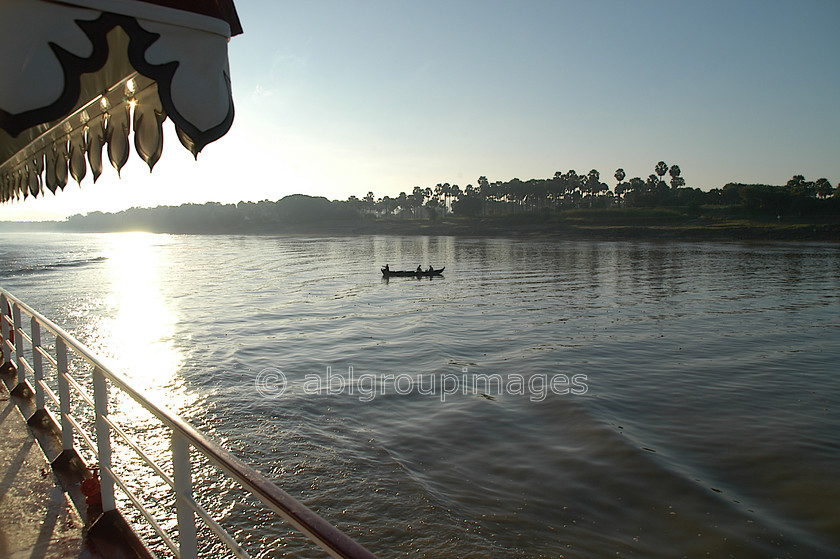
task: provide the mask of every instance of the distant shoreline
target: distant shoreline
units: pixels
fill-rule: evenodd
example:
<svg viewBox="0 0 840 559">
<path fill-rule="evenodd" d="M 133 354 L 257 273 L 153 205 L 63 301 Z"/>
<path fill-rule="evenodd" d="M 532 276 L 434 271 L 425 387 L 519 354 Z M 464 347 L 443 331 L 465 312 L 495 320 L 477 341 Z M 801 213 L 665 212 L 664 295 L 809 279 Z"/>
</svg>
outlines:
<svg viewBox="0 0 840 559">
<path fill-rule="evenodd" d="M 504 213 L 490 213 L 472 216 L 440 215 L 436 212 L 402 212 L 398 215 L 384 215 L 351 207 L 346 203 L 303 195 L 292 195 L 275 202 L 228 204 L 211 203 L 182 205 L 177 207 L 133 208 L 115 213 L 96 212 L 72 216 L 61 222 L 19 223 L 0 222 L 0 230 L 104 233 L 134 231 L 175 234 L 339 236 L 376 235 L 502 237 L 541 237 L 576 240 L 711 240 L 840 241 L 840 208 L 835 209 L 833 203 L 820 203 L 807 208 L 792 206 L 776 212 L 746 208 L 741 205 L 692 205 L 686 206 L 543 209 L 527 211 L 510 204 Z"/>
<path fill-rule="evenodd" d="M 840 241 L 840 223 L 749 223 L 722 220 L 716 221 L 698 219 L 661 224 L 637 223 L 608 222 L 599 224 L 599 216 L 570 218 L 552 215 L 544 216 L 523 214 L 516 216 L 478 217 L 452 217 L 435 220 L 366 219 L 350 220 L 315 220 L 307 222 L 262 224 L 258 226 L 221 228 L 199 227 L 169 227 L 75 228 L 64 222 L 0 222 L 0 232 L 61 232 L 100 233 L 134 231 L 173 234 L 352 236 L 373 235 L 492 237 L 535 238 L 543 237 L 574 240 L 661 240 L 734 241 L 741 240 L 774 241 Z"/>
<path fill-rule="evenodd" d="M 500 218 L 453 218 L 432 222 L 419 220 L 406 222 L 388 220 L 347 224 L 334 224 L 326 227 L 316 224 L 305 227 L 290 227 L 288 233 L 352 235 L 460 236 L 483 237 L 548 237 L 573 240 L 751 240 L 780 240 L 797 241 L 801 240 L 840 241 L 840 224 L 751 224 L 707 223 L 659 225 L 604 225 L 533 219 L 514 224 L 507 216 Z"/>
</svg>

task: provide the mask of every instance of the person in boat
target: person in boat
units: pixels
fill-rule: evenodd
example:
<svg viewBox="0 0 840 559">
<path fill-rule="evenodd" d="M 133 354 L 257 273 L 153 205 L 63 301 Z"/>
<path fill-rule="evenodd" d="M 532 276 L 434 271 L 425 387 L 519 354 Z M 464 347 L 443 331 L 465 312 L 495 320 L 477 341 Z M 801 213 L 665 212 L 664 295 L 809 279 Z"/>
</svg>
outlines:
<svg viewBox="0 0 840 559">
<path fill-rule="evenodd" d="M 390 272 L 389 264 L 386 264 L 383 269 L 386 273 L 389 272 Z"/>
<path fill-rule="evenodd" d="M 434 272 L 434 268 L 430 264 L 428 271 L 430 273 Z"/>
<path fill-rule="evenodd" d="M 416 268 L 416 273 L 422 273 L 422 270 L 421 265 L 418 265 L 417 270 Z"/>
</svg>

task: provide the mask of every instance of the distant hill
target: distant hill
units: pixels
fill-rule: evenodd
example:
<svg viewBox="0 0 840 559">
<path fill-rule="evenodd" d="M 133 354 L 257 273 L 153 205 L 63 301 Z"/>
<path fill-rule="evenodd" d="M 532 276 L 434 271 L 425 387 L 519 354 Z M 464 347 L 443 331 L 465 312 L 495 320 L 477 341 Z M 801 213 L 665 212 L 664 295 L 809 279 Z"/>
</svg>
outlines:
<svg viewBox="0 0 840 559">
<path fill-rule="evenodd" d="M 83 232 L 143 231 L 159 233 L 182 233 L 203 234 L 226 233 L 278 233 L 287 232 L 291 229 L 312 228 L 324 223 L 360 221 L 360 215 L 344 202 L 332 202 L 324 198 L 297 194 L 285 197 L 279 201 L 243 202 L 234 205 L 211 202 L 203 204 L 186 204 L 179 206 L 163 206 L 152 208 L 134 208 L 114 213 L 93 212 L 85 215 L 70 216 L 61 228 L 65 230 Z"/>
</svg>

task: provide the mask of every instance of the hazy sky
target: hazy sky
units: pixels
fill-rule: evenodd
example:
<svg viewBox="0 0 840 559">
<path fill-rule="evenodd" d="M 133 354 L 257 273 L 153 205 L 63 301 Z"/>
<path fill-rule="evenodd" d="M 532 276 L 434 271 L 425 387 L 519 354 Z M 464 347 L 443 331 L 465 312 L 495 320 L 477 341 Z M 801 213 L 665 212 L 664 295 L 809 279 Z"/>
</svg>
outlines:
<svg viewBox="0 0 840 559">
<path fill-rule="evenodd" d="M 59 195 L 0 206 L 0 220 L 61 218 L 69 214 L 191 202 L 277 199 L 296 192 L 342 199 L 372 191 L 378 197 L 444 182 L 466 186 L 485 174 L 491 181 L 550 177 L 557 171 L 597 169 L 612 188 L 615 168 L 623 167 L 629 177 L 647 177 L 659 159 L 680 166 L 688 185 L 708 190 L 732 182 L 783 184 L 794 174 L 840 181 L 840 3 L 836 0 L 760 1 L 448 0 L 265 1 L 238 0 L 237 7 L 245 33 L 231 40 L 229 49 L 236 113 L 232 131 L 200 153 L 196 163 L 167 125 L 165 154 L 152 174 L 133 152 L 120 180 L 110 167 L 94 185 L 89 173 L 80 188 L 73 182 Z"/>
</svg>

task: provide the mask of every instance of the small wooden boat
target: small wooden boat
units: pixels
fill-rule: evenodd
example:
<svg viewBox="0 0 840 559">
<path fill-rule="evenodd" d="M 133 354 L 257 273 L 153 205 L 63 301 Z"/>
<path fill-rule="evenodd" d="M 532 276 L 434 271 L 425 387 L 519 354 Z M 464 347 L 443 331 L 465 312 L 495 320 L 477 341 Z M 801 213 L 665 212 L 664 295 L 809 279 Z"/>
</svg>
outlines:
<svg viewBox="0 0 840 559">
<path fill-rule="evenodd" d="M 444 267 L 430 271 L 426 270 L 419 271 L 403 270 L 393 270 L 382 268 L 381 271 L 384 277 L 421 277 L 438 276 L 442 275 L 445 267 Z"/>
</svg>

